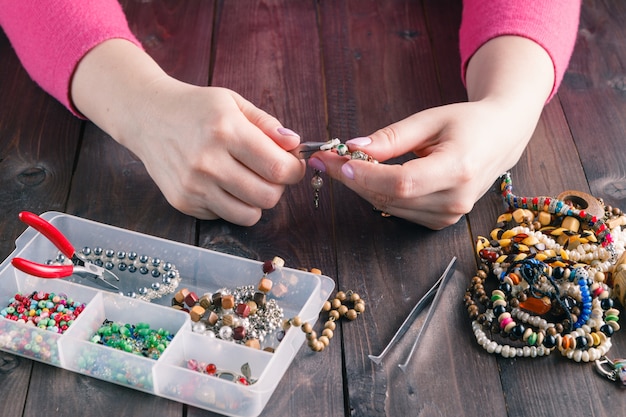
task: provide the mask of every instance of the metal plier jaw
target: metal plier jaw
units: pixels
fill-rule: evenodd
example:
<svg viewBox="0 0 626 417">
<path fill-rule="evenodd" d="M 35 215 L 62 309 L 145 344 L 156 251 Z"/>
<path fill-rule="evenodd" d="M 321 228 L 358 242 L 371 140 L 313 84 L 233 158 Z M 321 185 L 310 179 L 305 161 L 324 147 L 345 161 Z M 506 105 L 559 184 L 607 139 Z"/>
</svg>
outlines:
<svg viewBox="0 0 626 417">
<path fill-rule="evenodd" d="M 18 214 L 21 221 L 37 230 L 53 243 L 70 262 L 65 262 L 59 265 L 55 264 L 41 264 L 22 258 L 17 257 L 12 259 L 12 265 L 19 270 L 28 274 L 41 278 L 62 278 L 74 275 L 89 276 L 114 289 L 119 291 L 119 288 L 105 279 L 103 274 L 107 272 L 118 281 L 120 280 L 117 276 L 104 268 L 98 266 L 79 256 L 70 242 L 58 229 L 44 219 L 37 215 L 29 212 L 24 211 Z"/>
<path fill-rule="evenodd" d="M 322 142 L 304 142 L 300 143 L 297 147 L 290 151 L 293 155 L 300 159 L 309 159 L 315 152 L 322 151 L 330 150 L 334 147 L 341 143 L 339 139 L 333 139 L 328 141 Z"/>
</svg>

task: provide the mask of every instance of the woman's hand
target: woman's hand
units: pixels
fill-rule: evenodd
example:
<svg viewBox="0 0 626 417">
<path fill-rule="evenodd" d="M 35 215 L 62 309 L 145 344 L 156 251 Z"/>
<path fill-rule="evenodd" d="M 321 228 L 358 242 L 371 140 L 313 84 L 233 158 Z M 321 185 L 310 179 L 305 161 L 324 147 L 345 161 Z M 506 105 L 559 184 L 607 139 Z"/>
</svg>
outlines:
<svg viewBox="0 0 626 417">
<path fill-rule="evenodd" d="M 201 219 L 221 218 L 242 225 L 252 225 L 259 220 L 263 209 L 268 209 L 277 204 L 287 184 L 294 184 L 304 177 L 305 165 L 288 152 L 299 144 L 299 136 L 288 129 L 283 128 L 278 120 L 259 109 L 236 93 L 225 88 L 193 86 L 179 81 L 165 74 L 150 57 L 130 42 L 114 39 L 102 43 L 86 55 L 78 66 L 72 84 L 72 99 L 77 109 L 141 159 L 149 173 L 169 202 L 178 210 Z"/>
<path fill-rule="evenodd" d="M 498 177 L 517 163 L 531 137 L 554 82 L 554 72 L 551 59 L 542 47 L 524 38 L 506 36 L 491 40 L 481 47 L 470 61 L 467 72 L 467 83 L 469 102 L 453 104 L 422 111 L 378 131 L 368 137 L 357 138 L 347 142 L 351 151 L 362 150 L 381 162 L 411 152 L 418 157 L 402 164 L 377 164 L 356 160 L 348 160 L 335 154 L 319 152 L 308 162 L 312 166 L 326 172 L 359 194 L 378 209 L 433 229 L 440 229 L 456 223 L 492 185 Z"/>
</svg>

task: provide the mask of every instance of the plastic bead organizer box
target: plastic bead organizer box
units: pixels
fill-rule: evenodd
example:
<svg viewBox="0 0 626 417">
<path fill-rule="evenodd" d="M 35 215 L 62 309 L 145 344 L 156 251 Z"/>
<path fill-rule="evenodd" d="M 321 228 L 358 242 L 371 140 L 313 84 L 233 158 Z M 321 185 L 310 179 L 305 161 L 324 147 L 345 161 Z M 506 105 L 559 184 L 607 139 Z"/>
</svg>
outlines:
<svg viewBox="0 0 626 417">
<path fill-rule="evenodd" d="M 4 307 L 17 294 L 29 295 L 35 292 L 62 294 L 85 305 L 84 309 L 63 334 L 0 317 L 0 350 L 204 409 L 232 416 L 256 416 L 262 411 L 305 339 L 302 331 L 287 331 L 273 353 L 193 332 L 189 314 L 170 307 L 173 293 L 149 302 L 123 295 L 138 288 L 138 279 L 150 280 L 150 276 L 114 271 L 121 280 L 115 282 L 121 293 L 112 292 L 89 278 L 44 279 L 27 274 L 13 267 L 11 259 L 19 256 L 42 264 L 55 257 L 59 250 L 44 236 L 29 226 L 16 241 L 16 249 L 0 265 L 0 298 Z M 180 286 L 200 294 L 231 288 L 256 284 L 262 275 L 262 262 L 242 258 L 146 235 L 57 212 L 46 212 L 40 216 L 59 229 L 76 248 L 98 247 L 133 251 L 173 262 L 182 277 Z M 298 316 L 314 325 L 324 303 L 334 288 L 333 280 L 325 276 L 283 267 L 273 272 L 271 278 L 275 285 L 280 284 L 288 290 L 278 296 L 268 293 L 268 299 L 276 298 L 286 317 Z M 147 324 L 154 329 L 162 329 L 174 336 L 157 360 L 95 343 L 91 340 L 106 321 Z M 248 365 L 254 384 L 245 385 L 188 369 L 190 359 L 214 364 L 221 369 L 236 371 Z"/>
</svg>

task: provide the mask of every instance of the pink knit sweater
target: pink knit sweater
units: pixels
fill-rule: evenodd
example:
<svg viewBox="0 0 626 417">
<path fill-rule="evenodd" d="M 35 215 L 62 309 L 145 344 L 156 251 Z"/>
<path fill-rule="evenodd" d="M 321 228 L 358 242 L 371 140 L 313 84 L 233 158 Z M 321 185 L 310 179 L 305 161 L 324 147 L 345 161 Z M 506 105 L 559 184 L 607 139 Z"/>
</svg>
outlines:
<svg viewBox="0 0 626 417">
<path fill-rule="evenodd" d="M 22 63 L 33 79 L 46 91 L 72 110 L 69 92 L 72 75 L 79 61 L 92 48 L 107 39 L 116 38 L 126 39 L 140 46 L 139 42 L 129 29 L 123 10 L 117 0 L 0 0 L 0 24 L 9 38 Z M 464 75 L 467 62 L 480 46 L 492 38 L 503 35 L 516 35 L 526 37 L 538 43 L 548 52 L 554 64 L 555 80 L 552 96 L 560 84 L 575 43 L 581 0 L 465 0 L 460 35 L 460 48 Z"/>
</svg>

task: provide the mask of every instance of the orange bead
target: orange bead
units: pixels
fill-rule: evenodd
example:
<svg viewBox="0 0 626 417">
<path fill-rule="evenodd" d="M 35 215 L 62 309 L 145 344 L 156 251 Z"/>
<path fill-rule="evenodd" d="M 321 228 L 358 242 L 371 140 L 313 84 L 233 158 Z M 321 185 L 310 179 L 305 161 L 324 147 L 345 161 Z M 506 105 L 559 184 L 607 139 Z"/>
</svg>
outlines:
<svg viewBox="0 0 626 417">
<path fill-rule="evenodd" d="M 548 313 L 551 309 L 551 305 L 550 301 L 547 297 L 537 298 L 529 296 L 525 301 L 519 303 L 519 307 L 525 310 L 536 314 L 541 315 Z"/>
<path fill-rule="evenodd" d="M 264 293 L 269 293 L 267 292 L 271 291 L 272 287 L 273 284 L 271 280 L 265 277 L 263 277 L 259 282 L 258 286 L 258 290 Z"/>
</svg>

